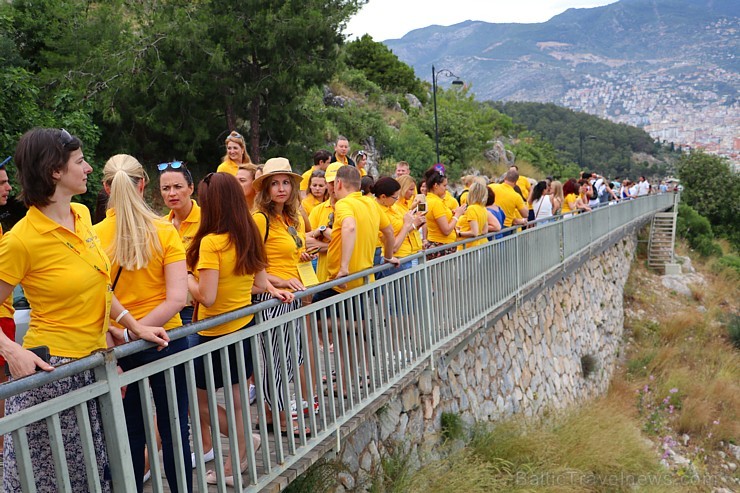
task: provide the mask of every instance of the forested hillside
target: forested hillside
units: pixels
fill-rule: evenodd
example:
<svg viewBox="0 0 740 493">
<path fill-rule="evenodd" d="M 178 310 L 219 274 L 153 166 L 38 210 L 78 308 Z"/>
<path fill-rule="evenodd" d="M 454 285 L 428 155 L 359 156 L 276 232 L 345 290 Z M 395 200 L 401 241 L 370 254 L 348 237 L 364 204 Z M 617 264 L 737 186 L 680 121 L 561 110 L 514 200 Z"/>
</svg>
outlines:
<svg viewBox="0 0 740 493">
<path fill-rule="evenodd" d="M 221 160 L 224 138 L 232 128 L 248 137 L 250 154 L 256 163 L 278 155 L 287 156 L 298 170 L 306 169 L 315 150 L 329 147 L 339 133 L 349 137 L 353 151 L 362 147 L 371 152 L 371 163 L 383 171 L 399 160 L 407 160 L 417 175 L 435 162 L 434 119 L 430 84 L 423 82 L 385 46 L 366 36 L 347 44 L 340 31 L 362 0 L 313 0 L 301 2 L 241 2 L 231 5 L 205 0 L 185 4 L 172 1 L 13 0 L 0 5 L 0 155 L 12 155 L 18 136 L 33 126 L 64 127 L 83 139 L 86 155 L 98 172 L 109 155 L 121 152 L 131 153 L 148 166 L 174 159 L 187 160 L 197 177 L 213 170 Z M 447 164 L 453 179 L 474 168 L 493 174 L 498 169 L 484 154 L 498 141 L 512 151 L 519 163 L 529 163 L 543 175 L 574 176 L 580 164 L 600 172 L 634 176 L 645 169 L 635 151 L 652 160 L 659 150 L 644 132 L 552 106 L 487 104 L 475 100 L 475 87 L 451 88 L 437 93 L 441 160 Z M 100 181 L 93 178 L 85 201 L 91 203 Z M 659 163 L 650 171 L 663 172 Z"/>
</svg>

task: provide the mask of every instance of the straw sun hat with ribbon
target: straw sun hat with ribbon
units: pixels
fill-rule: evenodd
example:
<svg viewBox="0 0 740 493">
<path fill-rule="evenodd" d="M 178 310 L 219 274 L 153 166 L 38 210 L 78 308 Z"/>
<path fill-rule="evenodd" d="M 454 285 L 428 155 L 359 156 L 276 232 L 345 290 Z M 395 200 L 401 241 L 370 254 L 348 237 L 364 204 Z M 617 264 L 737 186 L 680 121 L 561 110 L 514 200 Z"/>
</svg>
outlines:
<svg viewBox="0 0 740 493">
<path fill-rule="evenodd" d="M 254 180 L 253 186 L 256 190 L 261 191 L 264 180 L 272 176 L 282 174 L 288 175 L 295 181 L 301 182 L 302 176 L 293 172 L 289 160 L 283 157 L 275 157 L 277 158 L 272 158 L 266 161 L 263 167 L 263 174 Z"/>
</svg>

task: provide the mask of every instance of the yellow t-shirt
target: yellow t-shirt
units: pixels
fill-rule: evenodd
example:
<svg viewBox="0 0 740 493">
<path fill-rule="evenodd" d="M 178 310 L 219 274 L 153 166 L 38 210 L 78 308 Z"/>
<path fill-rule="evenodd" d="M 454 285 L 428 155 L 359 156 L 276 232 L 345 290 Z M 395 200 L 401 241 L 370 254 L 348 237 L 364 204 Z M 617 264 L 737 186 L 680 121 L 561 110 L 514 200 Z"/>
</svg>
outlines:
<svg viewBox="0 0 740 493">
<path fill-rule="evenodd" d="M 236 247 L 230 242 L 228 234 L 208 234 L 202 239 L 199 252 L 199 260 L 195 274 L 198 279 L 201 270 L 208 269 L 219 270 L 219 276 L 216 300 L 211 307 L 199 306 L 193 321 L 200 320 L 231 311 L 251 304 L 251 293 L 254 282 L 254 274 L 240 275 L 235 274 L 236 258 Z M 200 335 L 212 337 L 228 334 L 240 329 L 252 320 L 253 315 L 249 315 L 200 332 Z"/>
<path fill-rule="evenodd" d="M 505 216 L 504 227 L 511 227 L 515 218 L 522 218 L 520 210 L 525 204 L 524 200 L 520 194 L 515 191 L 513 187 L 505 183 L 499 184 L 490 184 L 489 187 L 494 191 L 495 197 L 495 205 L 499 206 L 504 212 Z"/>
<path fill-rule="evenodd" d="M 334 214 L 334 208 L 330 199 L 314 207 L 309 216 L 310 225 L 312 230 L 318 229 L 321 225 L 326 226 L 330 223 L 330 214 Z M 328 260 L 326 251 L 319 252 L 316 274 L 320 282 L 324 282 L 328 280 Z"/>
<path fill-rule="evenodd" d="M 49 346 L 51 356 L 79 358 L 106 347 L 105 335 L 108 329 L 110 270 L 110 263 L 92 226 L 88 209 L 84 205 L 72 203 L 71 210 L 75 218 L 75 231 L 71 232 L 46 216 L 33 205 L 24 217 L 0 241 L 0 279 L 14 286 L 20 283 L 30 304 L 33 308 L 28 331 L 23 340 L 24 347 Z"/>
<path fill-rule="evenodd" d="M 12 291 L 9 296 L 0 306 L 0 318 L 13 318 L 14 312 L 13 303 L 12 305 L 13 297 Z M 0 225 L 0 238 L 3 234 L 2 225 Z"/>
<path fill-rule="evenodd" d="M 310 178 L 314 171 L 318 170 L 318 166 L 314 165 L 302 174 L 302 178 L 299 187 L 300 191 L 308 191 L 310 183 Z"/>
<path fill-rule="evenodd" d="M 302 245 L 299 249 L 294 238 L 288 231 L 288 225 L 283 217 L 269 216 L 269 232 L 265 247 L 268 265 L 266 269 L 267 273 L 285 280 L 293 278 L 300 279 L 298 268 L 301 252 L 305 251 L 305 226 L 303 218 L 299 216 L 299 223 L 295 228 Z M 267 228 L 266 216 L 261 212 L 254 212 L 253 218 L 260 232 L 260 237 L 264 239 Z"/>
<path fill-rule="evenodd" d="M 419 252 L 423 248 L 422 243 L 421 234 L 419 230 L 414 229 L 408 234 L 406 239 L 409 243 L 411 248 L 411 254 Z M 393 207 L 401 211 L 402 214 L 406 214 L 409 210 L 408 206 L 410 205 L 408 201 L 399 199 L 394 205 Z"/>
<path fill-rule="evenodd" d="M 443 199 L 444 204 L 451 210 L 457 209 L 456 208 L 460 205 L 458 202 L 451 193 L 447 190 Z"/>
<path fill-rule="evenodd" d="M 180 237 L 186 251 L 187 250 L 196 234 L 200 225 L 201 217 L 201 209 L 194 199 L 192 201 L 192 208 L 186 219 L 182 221 L 178 230 L 177 231 Z M 164 218 L 170 222 L 173 222 L 174 218 L 174 211 L 169 211 L 171 212 Z"/>
<path fill-rule="evenodd" d="M 239 164 L 234 162 L 228 158 L 217 167 L 217 172 L 221 172 L 228 173 L 235 177 L 238 171 Z"/>
<path fill-rule="evenodd" d="M 572 213 L 575 209 L 575 205 L 578 197 L 574 192 L 565 196 L 562 206 L 561 210 L 561 214 Z M 571 209 L 569 203 L 573 204 L 574 209 Z"/>
<path fill-rule="evenodd" d="M 454 215 L 452 211 L 439 196 L 432 193 L 426 193 L 427 207 L 427 237 L 428 241 L 440 243 L 453 243 L 456 239 L 456 233 L 454 229 L 447 235 L 443 234 L 438 225 L 436 220 L 441 217 L 445 217 L 449 223 Z"/>
<path fill-rule="evenodd" d="M 185 252 L 182 242 L 173 225 L 165 220 L 156 220 L 155 224 L 161 249 L 159 253 L 153 250 L 153 255 L 148 265 L 144 268 L 133 271 L 122 270 L 115 287 L 114 293 L 123 306 L 127 309 L 136 320 L 141 319 L 166 300 L 165 266 L 172 263 L 185 260 Z M 114 210 L 108 209 L 104 220 L 93 226 L 105 251 L 109 253 L 113 246 L 116 236 L 116 219 Z M 177 312 L 169 321 L 164 324 L 164 328 L 168 330 L 183 325 L 180 316 Z M 119 265 L 113 262 L 111 270 L 111 276 L 114 281 L 118 274 Z M 114 325 L 122 327 L 119 323 Z"/>
<path fill-rule="evenodd" d="M 468 194 L 469 194 L 469 190 L 470 189 L 466 188 L 461 192 L 460 197 L 459 204 L 462 205 L 463 205 L 467 204 Z"/>
<path fill-rule="evenodd" d="M 367 171 L 363 168 L 357 168 L 359 172 L 361 177 L 367 176 Z"/>
<path fill-rule="evenodd" d="M 531 186 L 529 180 L 524 176 L 520 175 L 516 183 L 519 187 L 522 193 L 523 199 L 527 201 L 530 191 Z"/>
<path fill-rule="evenodd" d="M 394 204 L 390 207 L 387 207 L 380 205 L 381 210 L 385 213 L 389 220 L 394 232 L 394 237 L 397 236 L 403 227 L 405 211 Z M 395 253 L 394 256 L 401 258 L 409 255 L 413 253 L 411 244 L 409 240 L 410 233 L 405 237 L 403 242 Z M 381 233 L 378 238 L 383 238 Z"/>
<path fill-rule="evenodd" d="M 335 203 L 335 220 L 328 252 L 328 269 L 329 277 L 333 278 L 339 270 L 341 261 L 342 231 L 342 224 L 344 220 L 351 217 L 355 219 L 356 225 L 356 239 L 353 252 L 349 264 L 349 274 L 355 273 L 372 267 L 377 240 L 379 230 L 388 226 L 390 222 L 387 216 L 381 212 L 375 200 L 358 192 L 354 192 Z M 334 290 L 341 292 L 363 285 L 363 278 L 347 283 L 346 290 L 335 286 Z M 374 281 L 374 276 L 370 275 L 370 281 Z"/>
<path fill-rule="evenodd" d="M 479 204 L 468 205 L 465 213 L 460 219 L 458 224 L 461 232 L 467 232 L 471 231 L 470 223 L 474 221 L 478 224 L 478 235 L 482 235 L 487 222 L 487 212 L 485 208 Z M 466 244 L 464 248 L 468 248 L 488 243 L 487 239 L 484 237 Z M 458 249 L 459 250 L 463 248 L 462 244 Z"/>
<path fill-rule="evenodd" d="M 310 215 L 311 211 L 318 205 L 323 202 L 318 200 L 310 193 L 302 200 L 301 204 L 306 213 L 306 214 Z"/>
</svg>

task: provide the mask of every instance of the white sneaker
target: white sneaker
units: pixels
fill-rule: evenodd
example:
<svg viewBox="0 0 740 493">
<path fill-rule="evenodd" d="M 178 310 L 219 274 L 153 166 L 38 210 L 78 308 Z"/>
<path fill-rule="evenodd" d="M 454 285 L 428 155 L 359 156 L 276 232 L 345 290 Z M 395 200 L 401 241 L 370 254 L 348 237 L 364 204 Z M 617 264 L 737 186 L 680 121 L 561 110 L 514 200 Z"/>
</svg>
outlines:
<svg viewBox="0 0 740 493">
<path fill-rule="evenodd" d="M 256 393 L 256 389 L 255 385 L 251 384 L 250 383 L 249 390 L 249 401 L 250 405 L 255 403 L 257 397 Z"/>
<path fill-rule="evenodd" d="M 143 484 L 144 483 L 148 482 L 151 478 L 151 469 L 145 473 L 143 480 Z"/>
<path fill-rule="evenodd" d="M 212 449 L 205 454 L 204 454 L 203 458 L 205 463 L 209 462 L 214 460 L 215 454 L 214 455 L 214 450 L 212 447 Z M 194 452 L 191 453 L 192 468 L 195 469 L 196 467 L 196 457 Z"/>
</svg>

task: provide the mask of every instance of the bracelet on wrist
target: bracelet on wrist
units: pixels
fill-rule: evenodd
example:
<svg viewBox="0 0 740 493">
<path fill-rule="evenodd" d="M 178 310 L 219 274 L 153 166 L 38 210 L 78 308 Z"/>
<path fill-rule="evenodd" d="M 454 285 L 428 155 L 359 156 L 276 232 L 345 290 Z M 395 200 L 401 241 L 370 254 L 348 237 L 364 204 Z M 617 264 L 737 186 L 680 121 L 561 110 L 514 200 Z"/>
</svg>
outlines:
<svg viewBox="0 0 740 493">
<path fill-rule="evenodd" d="M 127 343 L 131 342 L 131 339 L 129 335 L 129 331 L 128 329 L 124 329 L 123 332 L 123 337 L 125 342 Z"/>
<path fill-rule="evenodd" d="M 115 322 L 118 323 L 119 323 L 122 318 L 127 314 L 129 313 L 129 310 L 125 309 L 116 317 Z"/>
</svg>

